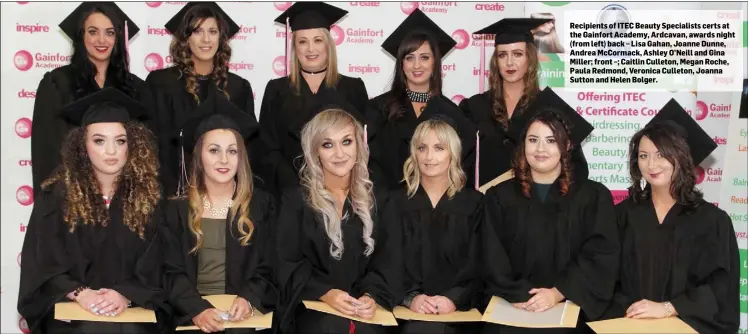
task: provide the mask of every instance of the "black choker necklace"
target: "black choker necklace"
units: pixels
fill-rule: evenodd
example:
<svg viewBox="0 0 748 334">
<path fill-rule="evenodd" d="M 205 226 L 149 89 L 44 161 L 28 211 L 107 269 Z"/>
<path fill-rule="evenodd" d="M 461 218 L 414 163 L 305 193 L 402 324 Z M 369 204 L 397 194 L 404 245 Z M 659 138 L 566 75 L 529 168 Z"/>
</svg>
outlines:
<svg viewBox="0 0 748 334">
<path fill-rule="evenodd" d="M 301 67 L 301 71 L 305 73 L 313 75 L 322 73 L 326 72 L 327 69 L 325 68 L 319 71 L 314 72 L 305 70 L 302 68 Z"/>
<path fill-rule="evenodd" d="M 415 92 L 410 90 L 406 88 L 406 92 L 411 102 L 423 103 L 427 103 L 430 97 L 430 93 L 425 93 Z"/>
</svg>

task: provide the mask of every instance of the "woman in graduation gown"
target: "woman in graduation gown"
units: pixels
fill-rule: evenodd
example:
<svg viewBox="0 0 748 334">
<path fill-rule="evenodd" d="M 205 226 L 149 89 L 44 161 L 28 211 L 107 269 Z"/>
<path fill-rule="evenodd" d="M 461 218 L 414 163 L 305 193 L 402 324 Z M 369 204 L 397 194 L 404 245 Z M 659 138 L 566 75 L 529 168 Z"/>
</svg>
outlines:
<svg viewBox="0 0 748 334">
<path fill-rule="evenodd" d="M 31 138 L 32 173 L 34 192 L 38 193 L 42 182 L 48 178 L 60 163 L 61 146 L 69 131 L 74 127 L 64 120 L 60 113 L 62 107 L 87 95 L 108 87 L 113 87 L 119 89 L 140 102 L 148 109 L 152 103 L 152 98 L 143 81 L 129 71 L 126 45 L 129 39 L 138 33 L 139 29 L 129 17 L 113 2 L 83 2 L 59 24 L 61 30 L 72 40 L 73 48 L 71 63 L 46 73 L 39 84 L 36 95 L 33 114 L 32 131 L 36 135 Z M 125 35 L 125 21 L 128 29 Z M 153 130 L 152 126 L 148 122 L 148 127 Z"/>
<path fill-rule="evenodd" d="M 670 100 L 645 128 L 634 135 L 629 146 L 629 171 L 633 183 L 629 190 L 630 197 L 616 206 L 622 241 L 621 272 L 613 302 L 605 318 L 624 317 L 638 319 L 657 319 L 677 316 L 699 333 L 736 333 L 740 324 L 739 313 L 740 262 L 733 224 L 725 211 L 704 200 L 702 193 L 695 188 L 696 181 L 695 168 L 718 146 L 711 138 L 675 100 Z"/>
<path fill-rule="evenodd" d="M 175 140 L 172 136 L 186 120 L 192 116 L 200 103 L 205 100 L 211 88 L 216 88 L 241 110 L 255 119 L 253 89 L 248 81 L 234 73 L 229 72 L 228 63 L 232 54 L 230 40 L 239 30 L 239 26 L 214 2 L 191 2 L 186 5 L 165 24 L 166 29 L 172 34 L 173 38 L 170 47 L 170 54 L 175 65 L 171 67 L 151 72 L 145 80 L 153 93 L 158 130 L 164 136 L 159 136 L 159 150 L 162 182 L 167 196 L 182 195 L 187 191 L 186 182 L 188 166 L 182 166 L 182 162 L 189 163 L 191 159 L 191 150 L 181 151 L 179 139 Z"/>
<path fill-rule="evenodd" d="M 271 226 L 274 222 L 275 207 L 271 195 L 253 187 L 252 174 L 243 140 L 258 129 L 255 119 L 235 106 L 214 88 L 214 93 L 200 105 L 195 116 L 183 124 L 185 147 L 194 148 L 187 196 L 170 200 L 166 210 L 164 239 L 165 257 L 165 282 L 170 302 L 175 308 L 175 323 L 180 326 L 195 325 L 205 333 L 223 331 L 223 320 L 219 311 L 200 296 L 229 294 L 237 296 L 228 312 L 232 321 L 239 321 L 255 315 L 255 310 L 266 314 L 275 306 L 278 297 L 273 281 Z M 227 333 L 254 333 L 253 329 L 226 329 Z"/>
<path fill-rule="evenodd" d="M 401 286 L 401 248 L 400 227 L 386 195 L 378 191 L 376 197 L 366 168 L 368 158 L 363 139 L 363 127 L 351 114 L 341 109 L 329 109 L 319 113 L 305 125 L 301 133 L 304 156 L 301 186 L 287 189 L 282 196 L 277 233 L 278 257 L 277 270 L 281 293 L 281 300 L 273 326 L 282 333 L 383 333 L 388 331 L 386 327 L 373 325 L 307 309 L 301 301 L 320 301 L 349 316 L 370 319 L 376 315 L 377 304 L 390 311 L 402 299 Z"/>
<path fill-rule="evenodd" d="M 307 114 L 311 112 L 309 105 L 317 105 L 326 99 L 324 92 L 338 94 L 360 112 L 364 111 L 369 98 L 363 80 L 339 74 L 336 47 L 328 29 L 348 12 L 323 2 L 296 2 L 274 21 L 283 24 L 289 23 L 291 31 L 290 65 L 287 76 L 270 80 L 267 85 L 263 97 L 260 113 L 262 144 L 264 151 L 261 168 L 257 173 L 278 196 L 287 187 L 297 186 L 299 182 L 298 172 L 301 165 L 301 144 L 291 128 L 302 119 L 311 119 Z"/>
<path fill-rule="evenodd" d="M 148 115 L 143 107 L 116 88 L 105 88 L 65 107 L 61 112 L 75 126 L 63 143 L 61 166 L 43 184 L 34 206 L 24 242 L 18 303 L 18 311 L 27 321 L 32 333 L 152 333 L 160 331 L 157 324 L 74 321 L 65 322 L 54 319 L 55 303 L 73 301 L 94 315 L 117 316 L 131 306 L 154 310 L 161 320 L 169 310 L 160 280 L 160 242 L 156 232 L 161 217 L 160 188 L 157 175 L 158 161 L 154 150 L 152 133 L 135 119 Z"/>
<path fill-rule="evenodd" d="M 565 106 L 561 109 L 542 106 L 538 109 L 532 105 L 516 123 L 523 125 L 513 164 L 515 177 L 488 190 L 485 196 L 482 248 L 486 297 L 499 296 L 517 308 L 532 312 L 543 312 L 566 299 L 581 307 L 577 328 L 535 329 L 512 327 L 485 323 L 483 333 L 569 333 L 590 331 L 583 322 L 598 319 L 611 300 L 619 266 L 619 245 L 612 197 L 609 190 L 602 184 L 588 179 L 577 179 L 573 170 L 578 166 L 571 164 L 570 151 L 585 139 L 594 128 L 587 122 L 549 88 L 538 94 L 538 100 L 550 105 Z"/>
<path fill-rule="evenodd" d="M 395 188 L 403 181 L 403 165 L 410 155 L 409 143 L 420 118 L 439 112 L 447 112 L 454 118 L 461 117 L 459 108 L 449 99 L 442 95 L 442 71 L 441 58 L 452 49 L 456 42 L 420 10 L 416 8 L 382 44 L 383 49 L 395 58 L 395 66 L 391 90 L 371 100 L 366 115 L 367 121 L 377 128 L 378 134 L 371 141 L 371 159 L 382 171 L 383 175 L 372 174 L 372 180 L 378 185 Z M 474 161 L 474 154 L 463 161 L 464 169 L 469 179 L 475 174 L 470 171 Z"/>
<path fill-rule="evenodd" d="M 481 284 L 478 274 L 479 238 L 478 229 L 482 214 L 481 205 L 482 194 L 466 185 L 467 178 L 461 167 L 462 148 L 469 148 L 473 142 L 474 127 L 469 121 L 459 125 L 447 117 L 438 114 L 416 126 L 411 145 L 411 154 L 404 166 L 406 186 L 394 192 L 392 198 L 396 203 L 400 203 L 398 215 L 402 228 L 404 269 L 403 285 L 406 295 L 401 304 L 414 312 L 424 314 L 447 314 L 457 311 L 467 311 L 476 306 L 476 297 Z M 399 325 L 401 334 L 475 333 L 476 328 L 469 324 L 416 321 L 404 321 Z M 455 129 L 459 130 L 465 138 L 460 138 Z"/>
<path fill-rule="evenodd" d="M 505 18 L 473 34 L 495 34 L 494 51 L 489 61 L 489 89 L 462 101 L 459 106 L 476 125 L 480 133 L 480 146 L 483 152 L 479 168 L 479 185 L 484 185 L 513 168 L 511 164 L 517 140 L 508 135 L 511 125 L 534 101 L 539 92 L 538 75 L 539 67 L 538 54 L 531 31 L 549 21 L 551 19 Z M 572 152 L 572 157 L 577 178 L 584 179 L 589 176 L 588 167 L 581 146 L 576 146 Z"/>
</svg>

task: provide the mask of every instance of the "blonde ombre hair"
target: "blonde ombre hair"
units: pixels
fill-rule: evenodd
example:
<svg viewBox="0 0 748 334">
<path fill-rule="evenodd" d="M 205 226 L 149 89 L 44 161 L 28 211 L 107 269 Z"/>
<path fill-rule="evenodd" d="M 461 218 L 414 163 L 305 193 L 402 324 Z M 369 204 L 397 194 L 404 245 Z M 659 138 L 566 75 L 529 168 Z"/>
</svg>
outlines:
<svg viewBox="0 0 748 334">
<path fill-rule="evenodd" d="M 239 241 L 242 246 L 247 246 L 254 231 L 254 225 L 250 218 L 249 206 L 253 191 L 253 178 L 243 137 L 236 131 L 232 129 L 223 129 L 232 133 L 236 137 L 238 154 L 238 165 L 236 177 L 236 187 L 231 208 L 227 217 L 230 230 L 233 236 L 233 231 L 231 227 L 238 211 L 238 229 L 240 233 Z M 193 152 L 190 176 L 190 184 L 188 188 L 187 195 L 189 206 L 189 227 L 196 239 L 195 247 L 189 252 L 194 254 L 203 246 L 203 233 L 201 227 L 201 221 L 204 210 L 203 198 L 207 195 L 207 189 L 205 185 L 205 169 L 202 162 L 202 151 L 205 135 L 204 133 L 196 142 Z"/>
<path fill-rule="evenodd" d="M 328 29 L 324 28 L 316 28 L 321 31 L 327 50 L 327 67 L 325 75 L 325 85 L 329 88 L 333 88 L 337 86 L 339 75 L 337 64 L 336 46 Z M 292 40 L 290 53 L 292 58 L 290 62 L 289 73 L 288 75 L 291 85 L 295 90 L 298 95 L 300 92 L 300 80 L 304 80 L 301 76 L 301 64 L 295 50 L 296 32 L 292 32 Z"/>
<path fill-rule="evenodd" d="M 330 248 L 330 255 L 338 261 L 342 256 L 344 249 L 341 226 L 341 220 L 338 216 L 337 203 L 334 197 L 326 188 L 324 182 L 324 174 L 319 155 L 318 148 L 322 146 L 326 133 L 332 130 L 339 130 L 349 126 L 353 126 L 357 152 L 356 161 L 350 173 L 350 187 L 349 194 L 354 213 L 360 218 L 363 224 L 363 233 L 362 237 L 366 247 L 364 253 L 367 257 L 373 252 L 375 245 L 375 240 L 371 237 L 374 223 L 371 217 L 371 212 L 374 207 L 373 184 L 369 179 L 368 162 L 368 150 L 363 140 L 363 126 L 345 111 L 340 109 L 328 109 L 319 113 L 303 127 L 301 134 L 301 144 L 304 156 L 304 162 L 300 170 L 301 185 L 306 190 L 305 199 L 308 205 L 321 216 L 326 234 L 331 241 Z"/>
<path fill-rule="evenodd" d="M 467 178 L 461 166 L 461 160 L 462 148 L 460 139 L 453 127 L 443 120 L 427 120 L 418 125 L 415 130 L 410 142 L 410 156 L 404 164 L 403 169 L 404 181 L 406 182 L 408 198 L 412 198 L 415 194 L 420 186 L 421 173 L 419 169 L 416 155 L 417 149 L 429 132 L 433 131 L 439 142 L 445 144 L 450 154 L 450 161 L 448 172 L 449 186 L 447 190 L 447 194 L 450 199 L 466 185 Z"/>
</svg>

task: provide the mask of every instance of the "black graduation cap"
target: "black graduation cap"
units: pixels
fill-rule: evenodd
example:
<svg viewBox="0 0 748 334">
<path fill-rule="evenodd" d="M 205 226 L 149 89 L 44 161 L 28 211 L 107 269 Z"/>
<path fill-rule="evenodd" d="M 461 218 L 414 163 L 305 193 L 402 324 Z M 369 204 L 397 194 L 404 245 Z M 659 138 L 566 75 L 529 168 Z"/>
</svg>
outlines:
<svg viewBox="0 0 748 334">
<path fill-rule="evenodd" d="M 324 110 L 336 108 L 341 109 L 347 112 L 357 120 L 362 126 L 367 125 L 367 140 L 372 138 L 375 131 L 371 126 L 368 126 L 366 119 L 357 109 L 340 94 L 332 90 L 322 90 L 314 95 L 310 101 L 304 108 L 304 116 L 289 129 L 295 137 L 300 140 L 303 127 L 317 115 Z"/>
<path fill-rule="evenodd" d="M 86 96 L 68 104 L 61 109 L 60 113 L 62 117 L 72 124 L 78 126 L 85 126 L 96 123 L 114 122 L 125 123 L 131 120 L 143 120 L 149 118 L 145 108 L 140 103 L 121 91 L 112 87 L 108 87 Z"/>
<path fill-rule="evenodd" d="M 418 32 L 425 32 L 432 35 L 439 45 L 431 47 L 437 47 L 442 58 L 456 45 L 456 41 L 444 31 L 424 13 L 419 9 L 415 9 L 395 30 L 381 45 L 389 54 L 396 58 L 400 46 L 403 40 L 413 33 Z"/>
<path fill-rule="evenodd" d="M 79 26 L 83 17 L 83 14 L 95 7 L 101 7 L 108 10 L 108 12 L 115 13 L 120 20 L 124 20 L 127 22 L 128 32 L 127 40 L 129 40 L 139 32 L 139 27 L 122 11 L 120 7 L 113 2 L 82 2 L 79 6 L 64 19 L 59 25 L 62 30 L 69 38 L 74 39 L 76 35 L 83 27 Z M 119 24 L 123 26 L 123 22 L 114 22 L 117 18 L 110 17 L 115 27 Z"/>
<path fill-rule="evenodd" d="M 552 19 L 526 18 L 505 18 L 501 20 L 473 33 L 474 34 L 495 34 L 495 45 L 509 44 L 517 42 L 521 42 L 534 43 L 534 39 L 531 30 L 532 30 L 548 22 L 552 21 Z"/>
<path fill-rule="evenodd" d="M 682 107 L 675 99 L 671 99 L 667 103 L 650 121 L 647 126 L 660 123 L 666 123 L 675 127 L 678 132 L 686 138 L 694 164 L 698 165 L 712 153 L 718 146 L 714 141 L 698 124 Z"/>
<path fill-rule="evenodd" d="M 462 159 L 468 156 L 475 146 L 477 128 L 469 119 L 462 114 L 460 109 L 450 101 L 443 97 L 439 96 L 431 99 L 428 103 L 429 112 L 424 111 L 418 119 L 418 125 L 428 120 L 439 120 L 444 121 L 450 125 L 457 133 L 460 139 L 462 146 Z"/>
<path fill-rule="evenodd" d="M 520 138 L 522 132 L 529 124 L 530 119 L 537 115 L 543 109 L 549 107 L 553 108 L 559 111 L 564 115 L 571 126 L 570 133 L 570 139 L 573 145 L 579 146 L 593 131 L 594 127 L 588 122 L 549 87 L 546 87 L 543 91 L 538 94 L 535 100 L 518 118 L 510 124 L 509 135 L 518 143 L 524 139 Z"/>
<path fill-rule="evenodd" d="M 239 25 L 215 2 L 189 2 L 165 24 L 165 28 L 173 35 L 177 32 L 186 14 L 191 9 L 197 6 L 209 9 L 215 13 L 219 18 L 227 23 L 228 27 L 227 35 L 230 40 L 240 29 Z M 193 27 L 185 27 L 185 29 L 189 29 Z"/>
<path fill-rule="evenodd" d="M 347 14 L 349 12 L 340 8 L 321 2 L 313 2 L 296 2 L 288 9 L 275 19 L 276 22 L 286 25 L 286 18 L 290 18 L 289 24 L 292 32 L 299 30 L 319 28 L 323 28 L 328 29 Z"/>
<path fill-rule="evenodd" d="M 232 129 L 240 133 L 245 140 L 249 138 L 259 130 L 259 125 L 255 119 L 249 114 L 236 107 L 232 102 L 221 93 L 216 91 L 212 91 L 206 100 L 200 103 L 196 111 L 197 114 L 184 122 L 180 128 L 183 135 L 183 147 L 190 151 L 192 150 L 198 138 L 207 132 L 217 129 Z"/>
</svg>

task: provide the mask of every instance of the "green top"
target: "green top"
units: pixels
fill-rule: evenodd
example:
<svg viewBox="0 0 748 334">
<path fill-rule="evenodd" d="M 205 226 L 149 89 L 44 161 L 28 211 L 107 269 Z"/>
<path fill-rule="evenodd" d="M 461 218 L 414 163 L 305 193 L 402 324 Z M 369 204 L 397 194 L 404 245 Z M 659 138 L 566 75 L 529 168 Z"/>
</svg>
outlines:
<svg viewBox="0 0 748 334">
<path fill-rule="evenodd" d="M 203 244 L 198 253 L 197 291 L 202 295 L 208 295 L 225 294 L 225 272 L 226 250 L 226 223 L 225 219 L 221 219 L 201 218 L 201 228 L 203 232 Z"/>
</svg>

